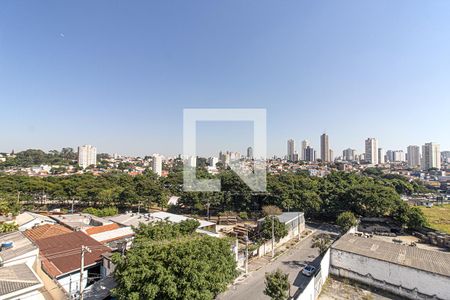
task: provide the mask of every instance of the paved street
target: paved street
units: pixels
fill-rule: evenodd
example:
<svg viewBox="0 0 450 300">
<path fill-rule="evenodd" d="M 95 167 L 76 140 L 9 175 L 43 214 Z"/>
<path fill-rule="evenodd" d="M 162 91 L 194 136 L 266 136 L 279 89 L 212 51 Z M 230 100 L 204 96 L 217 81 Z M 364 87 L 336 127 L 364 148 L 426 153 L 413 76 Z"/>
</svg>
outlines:
<svg viewBox="0 0 450 300">
<path fill-rule="evenodd" d="M 291 296 L 296 292 L 298 288 L 306 286 L 309 281 L 309 277 L 304 276 L 300 272 L 307 263 L 312 263 L 319 254 L 318 250 L 311 247 L 312 240 L 313 236 L 324 232 L 328 232 L 329 228 L 325 229 L 320 227 L 318 228 L 308 228 L 316 231 L 314 234 L 302 241 L 297 245 L 283 254 L 274 261 L 267 264 L 260 269 L 250 273 L 248 278 L 232 286 L 225 292 L 221 294 L 216 298 L 219 300 L 247 300 L 260 299 L 269 300 L 270 298 L 264 295 L 263 291 L 265 288 L 265 272 L 271 272 L 279 268 L 284 272 L 289 274 L 289 279 L 291 283 Z"/>
</svg>

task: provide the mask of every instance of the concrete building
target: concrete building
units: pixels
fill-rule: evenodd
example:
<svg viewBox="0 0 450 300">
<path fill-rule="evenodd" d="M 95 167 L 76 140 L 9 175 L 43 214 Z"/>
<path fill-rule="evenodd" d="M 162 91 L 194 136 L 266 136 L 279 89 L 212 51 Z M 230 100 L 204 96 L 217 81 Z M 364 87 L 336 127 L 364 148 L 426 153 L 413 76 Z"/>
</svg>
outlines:
<svg viewBox="0 0 450 300">
<path fill-rule="evenodd" d="M 293 139 L 289 139 L 287 142 L 287 160 L 292 161 L 294 161 L 295 147 L 295 141 Z"/>
<path fill-rule="evenodd" d="M 307 140 L 303 140 L 301 143 L 300 156 L 300 160 L 306 160 L 305 156 L 305 152 L 307 147 L 310 146 L 310 142 Z"/>
<path fill-rule="evenodd" d="M 189 156 L 185 161 L 185 162 L 188 167 L 195 168 L 197 163 L 197 157 L 195 156 Z"/>
<path fill-rule="evenodd" d="M 208 165 L 211 167 L 215 168 L 217 163 L 219 162 L 219 159 L 216 157 L 209 157 L 208 160 Z"/>
<path fill-rule="evenodd" d="M 162 174 L 162 156 L 161 156 L 158 154 L 153 154 L 152 159 L 152 171 L 159 176 L 163 175 Z"/>
<path fill-rule="evenodd" d="M 354 149 L 349 148 L 344 150 L 343 151 L 343 160 L 346 161 L 352 161 L 356 160 L 356 150 Z"/>
<path fill-rule="evenodd" d="M 385 162 L 385 155 L 383 154 L 383 150 L 382 148 L 378 148 L 378 164 L 384 164 Z"/>
<path fill-rule="evenodd" d="M 420 166 L 420 159 L 421 161 L 420 152 L 420 147 L 415 145 L 411 145 L 407 147 L 407 152 L 408 156 L 407 158 L 408 166 L 411 168 L 415 168 L 419 166 Z"/>
<path fill-rule="evenodd" d="M 432 168 L 440 169 L 441 168 L 441 164 L 440 145 L 438 144 L 433 143 L 429 142 L 422 146 L 422 161 L 421 166 L 422 170 L 428 170 Z"/>
<path fill-rule="evenodd" d="M 377 139 L 373 138 L 367 138 L 365 142 L 365 161 L 370 164 L 374 165 L 378 164 L 378 143 Z"/>
<path fill-rule="evenodd" d="M 97 160 L 97 149 L 94 147 L 90 145 L 85 145 L 78 147 L 78 165 L 84 169 L 91 165 L 96 166 Z"/>
<path fill-rule="evenodd" d="M 357 281 L 392 293 L 410 299 L 450 299 L 450 254 L 445 252 L 421 249 L 407 245 L 401 245 L 372 238 L 361 237 L 353 234 L 345 234 L 331 247 L 331 274 Z"/>
<path fill-rule="evenodd" d="M 394 162 L 394 151 L 392 150 L 388 150 L 386 153 L 386 157 L 388 162 Z"/>
<path fill-rule="evenodd" d="M 322 134 L 320 138 L 321 148 L 321 157 L 322 162 L 329 162 L 330 160 L 330 154 L 329 139 L 328 135 L 325 133 L 323 134 Z"/>
<path fill-rule="evenodd" d="M 247 150 L 247 159 L 252 159 L 254 158 L 253 153 L 253 149 L 252 147 L 248 147 Z"/>
<path fill-rule="evenodd" d="M 404 162 L 406 161 L 406 157 L 404 151 L 402 150 L 397 150 L 393 151 L 393 162 Z"/>
<path fill-rule="evenodd" d="M 312 162 L 314 162 L 316 159 L 316 152 L 312 147 L 308 146 L 307 147 L 305 150 L 305 161 Z"/>
</svg>

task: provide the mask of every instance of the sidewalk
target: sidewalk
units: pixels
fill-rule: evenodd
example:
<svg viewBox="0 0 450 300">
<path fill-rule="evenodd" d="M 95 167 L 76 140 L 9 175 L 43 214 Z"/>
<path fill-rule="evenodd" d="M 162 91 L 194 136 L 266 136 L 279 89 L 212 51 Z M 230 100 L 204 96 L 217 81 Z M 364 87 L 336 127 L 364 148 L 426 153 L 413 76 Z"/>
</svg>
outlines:
<svg viewBox="0 0 450 300">
<path fill-rule="evenodd" d="M 306 230 L 305 233 L 307 234 L 302 234 L 300 240 L 296 237 L 290 240 L 284 244 L 275 249 L 275 255 L 272 259 L 271 254 L 266 254 L 265 256 L 252 258 L 249 261 L 248 269 L 249 273 L 248 275 L 253 272 L 258 270 L 264 266 L 272 262 L 277 259 L 281 256 L 286 253 L 291 249 L 296 247 L 300 243 L 307 238 L 313 234 L 317 230 Z M 235 281 L 242 282 L 247 276 L 243 272 Z"/>
</svg>

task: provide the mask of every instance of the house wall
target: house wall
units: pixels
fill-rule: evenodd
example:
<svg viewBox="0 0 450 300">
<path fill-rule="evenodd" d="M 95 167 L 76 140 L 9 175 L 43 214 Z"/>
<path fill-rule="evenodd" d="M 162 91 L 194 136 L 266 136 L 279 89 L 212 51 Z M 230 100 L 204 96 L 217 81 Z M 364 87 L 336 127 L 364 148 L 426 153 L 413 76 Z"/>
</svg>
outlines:
<svg viewBox="0 0 450 300">
<path fill-rule="evenodd" d="M 35 226 L 41 226 L 46 224 L 50 224 L 51 225 L 56 223 L 57 222 L 52 222 L 46 221 L 39 219 L 35 219 L 20 226 L 19 229 L 20 231 L 24 231 L 32 228 Z"/>
<path fill-rule="evenodd" d="M 57 281 L 51 278 L 42 270 L 40 261 L 37 261 L 35 270 L 37 274 L 42 281 L 44 285 L 45 291 L 45 296 L 49 296 L 54 299 L 66 299 L 68 295 L 66 295 Z M 32 299 L 34 298 L 29 298 Z"/>
<path fill-rule="evenodd" d="M 450 277 L 447 277 L 409 267 L 391 263 L 339 250 L 332 249 L 331 254 L 331 273 L 337 276 L 352 279 L 390 292 L 405 297 L 412 299 L 429 299 L 435 297 L 434 299 L 450 299 Z"/>
<path fill-rule="evenodd" d="M 316 274 L 311 278 L 307 286 L 303 290 L 299 290 L 294 296 L 293 299 L 298 300 L 314 300 L 318 298 L 322 289 L 322 288 L 326 281 L 329 275 L 330 271 L 330 262 L 331 258 L 330 254 L 331 250 L 329 249 L 324 255 L 320 263 L 320 268 Z"/>
<path fill-rule="evenodd" d="M 78 293 L 80 289 L 80 272 L 76 272 L 61 277 L 56 279 L 58 282 L 68 294 L 74 296 L 78 295 Z M 87 284 L 87 282 L 88 271 L 84 270 L 83 275 L 83 284 L 85 288 Z"/>
</svg>

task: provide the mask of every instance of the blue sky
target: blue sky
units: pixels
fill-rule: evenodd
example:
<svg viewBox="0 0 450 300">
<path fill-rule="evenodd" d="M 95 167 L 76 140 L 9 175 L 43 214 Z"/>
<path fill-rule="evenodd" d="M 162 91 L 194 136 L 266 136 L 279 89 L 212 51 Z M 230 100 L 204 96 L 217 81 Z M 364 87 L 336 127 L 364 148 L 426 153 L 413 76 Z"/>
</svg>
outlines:
<svg viewBox="0 0 450 300">
<path fill-rule="evenodd" d="M 11 1 L 0 2 L 0 151 L 21 150 L 28 148 L 56 149 L 83 144 L 93 144 L 102 152 L 141 155 L 154 153 L 175 154 L 182 152 L 182 108 L 267 108 L 268 154 L 285 155 L 287 138 L 308 139 L 318 148 L 320 134 L 325 131 L 330 135 L 330 143 L 336 154 L 348 147 L 362 150 L 365 137 L 377 137 L 383 149 L 403 149 L 410 144 L 421 144 L 431 141 L 440 143 L 442 150 L 450 150 L 450 0 L 305 1 L 79 1 Z M 251 131 L 249 124 L 199 124 L 199 153 L 206 155 L 227 147 L 243 152 L 247 146 Z"/>
</svg>

